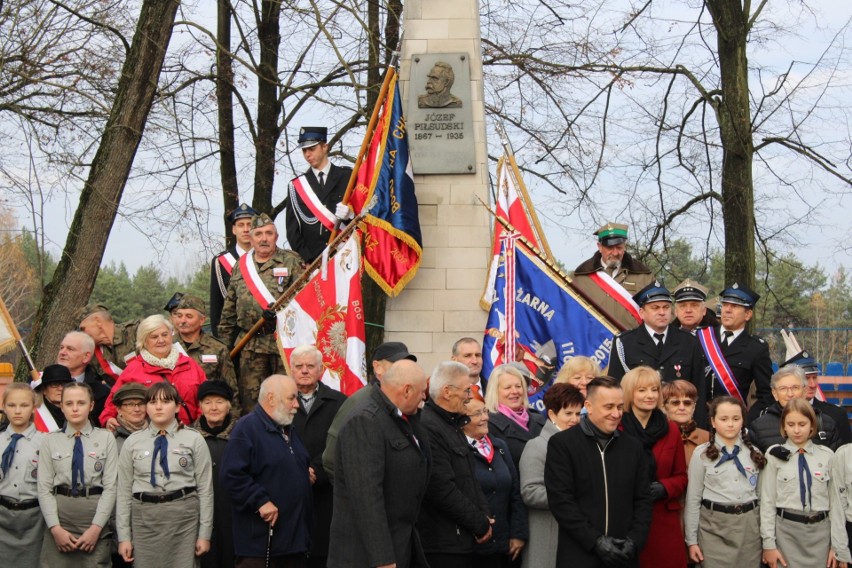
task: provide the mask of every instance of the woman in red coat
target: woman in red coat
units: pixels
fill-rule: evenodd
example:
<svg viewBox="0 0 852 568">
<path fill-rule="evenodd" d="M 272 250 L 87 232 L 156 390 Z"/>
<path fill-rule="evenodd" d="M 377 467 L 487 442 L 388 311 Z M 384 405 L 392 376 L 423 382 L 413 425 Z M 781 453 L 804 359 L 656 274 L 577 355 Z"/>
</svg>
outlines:
<svg viewBox="0 0 852 568">
<path fill-rule="evenodd" d="M 140 355 L 130 360 L 113 387 L 100 417 L 100 423 L 113 432 L 118 425 L 116 418 L 117 410 L 113 402 L 113 396 L 122 385 L 133 382 L 149 387 L 153 384 L 164 381 L 171 383 L 175 387 L 183 401 L 178 416 L 181 422 L 188 425 L 195 421 L 200 414 L 197 396 L 198 388 L 206 379 L 206 375 L 200 366 L 188 356 L 180 352 L 173 342 L 173 327 L 170 321 L 160 315 L 152 315 L 142 321 L 137 329 L 136 348 Z"/>
<path fill-rule="evenodd" d="M 650 489 L 654 502 L 652 519 L 647 542 L 640 554 L 640 566 L 650 568 L 684 568 L 687 563 L 686 549 L 682 546 L 684 540 L 680 517 L 681 504 L 680 499 L 685 492 L 687 484 L 687 472 L 683 444 L 679 430 L 676 424 L 668 420 L 662 410 L 661 379 L 657 370 L 642 366 L 633 369 L 624 375 L 621 383 L 624 393 L 625 412 L 622 418 L 622 430 L 642 442 L 649 462 L 651 485 Z"/>
</svg>

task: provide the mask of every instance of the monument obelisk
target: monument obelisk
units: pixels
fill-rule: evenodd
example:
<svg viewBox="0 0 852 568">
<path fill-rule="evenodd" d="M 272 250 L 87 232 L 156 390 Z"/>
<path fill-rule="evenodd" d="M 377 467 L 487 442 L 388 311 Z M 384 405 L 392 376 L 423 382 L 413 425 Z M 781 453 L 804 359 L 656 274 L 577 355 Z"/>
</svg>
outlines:
<svg viewBox="0 0 852 568">
<path fill-rule="evenodd" d="M 437 362 L 449 359 L 453 342 L 465 335 L 482 340 L 487 313 L 478 306 L 485 282 L 491 242 L 491 221 L 489 213 L 477 200 L 477 196 L 487 201 L 489 192 L 482 73 L 479 4 L 477 0 L 410 0 L 405 3 L 404 22 L 405 31 L 401 53 L 400 81 L 413 163 L 423 242 L 423 255 L 419 272 L 398 297 L 388 300 L 385 322 L 385 341 L 404 341 L 428 374 Z"/>
</svg>

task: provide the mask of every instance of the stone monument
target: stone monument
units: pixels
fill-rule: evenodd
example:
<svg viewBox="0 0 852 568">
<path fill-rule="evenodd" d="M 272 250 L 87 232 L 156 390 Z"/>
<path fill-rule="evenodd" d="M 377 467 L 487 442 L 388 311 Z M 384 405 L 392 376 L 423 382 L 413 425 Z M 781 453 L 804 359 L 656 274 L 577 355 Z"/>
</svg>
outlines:
<svg viewBox="0 0 852 568">
<path fill-rule="evenodd" d="M 385 321 L 385 341 L 404 341 L 428 374 L 438 362 L 449 359 L 453 341 L 467 335 L 482 341 L 487 314 L 478 306 L 485 282 L 491 243 L 491 220 L 489 212 L 477 201 L 477 195 L 487 202 L 489 196 L 479 14 L 479 3 L 475 0 L 409 0 L 405 5 L 404 23 L 405 31 L 401 54 L 400 81 L 409 133 L 423 242 L 423 255 L 419 272 L 399 296 L 388 300 Z M 451 67 L 454 80 L 450 82 L 447 66 Z"/>
</svg>

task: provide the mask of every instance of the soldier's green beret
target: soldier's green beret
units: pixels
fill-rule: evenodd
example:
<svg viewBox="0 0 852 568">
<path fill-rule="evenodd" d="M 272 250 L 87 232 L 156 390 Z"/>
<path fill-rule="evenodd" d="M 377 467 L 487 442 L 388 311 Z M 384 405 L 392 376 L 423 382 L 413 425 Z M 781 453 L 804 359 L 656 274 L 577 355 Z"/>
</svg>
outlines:
<svg viewBox="0 0 852 568">
<path fill-rule="evenodd" d="M 263 227 L 270 224 L 274 224 L 273 220 L 265 213 L 261 213 L 253 217 L 251 227 L 252 230 Z"/>
</svg>

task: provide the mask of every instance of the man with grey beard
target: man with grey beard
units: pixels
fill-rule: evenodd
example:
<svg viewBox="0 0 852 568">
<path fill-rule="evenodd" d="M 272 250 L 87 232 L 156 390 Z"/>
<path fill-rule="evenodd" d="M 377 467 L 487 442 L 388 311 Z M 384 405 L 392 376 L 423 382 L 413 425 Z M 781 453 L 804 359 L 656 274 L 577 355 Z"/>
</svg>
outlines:
<svg viewBox="0 0 852 568">
<path fill-rule="evenodd" d="M 296 382 L 286 375 L 272 375 L 261 383 L 257 405 L 253 411 L 241 419 L 233 429 L 221 466 L 220 479 L 221 485 L 228 488 L 233 505 L 234 547 L 237 568 L 250 568 L 266 566 L 285 568 L 304 568 L 307 554 L 310 549 L 310 532 L 313 512 L 311 486 L 316 477 L 310 467 L 310 456 L 291 425 L 299 407 Z"/>
</svg>

